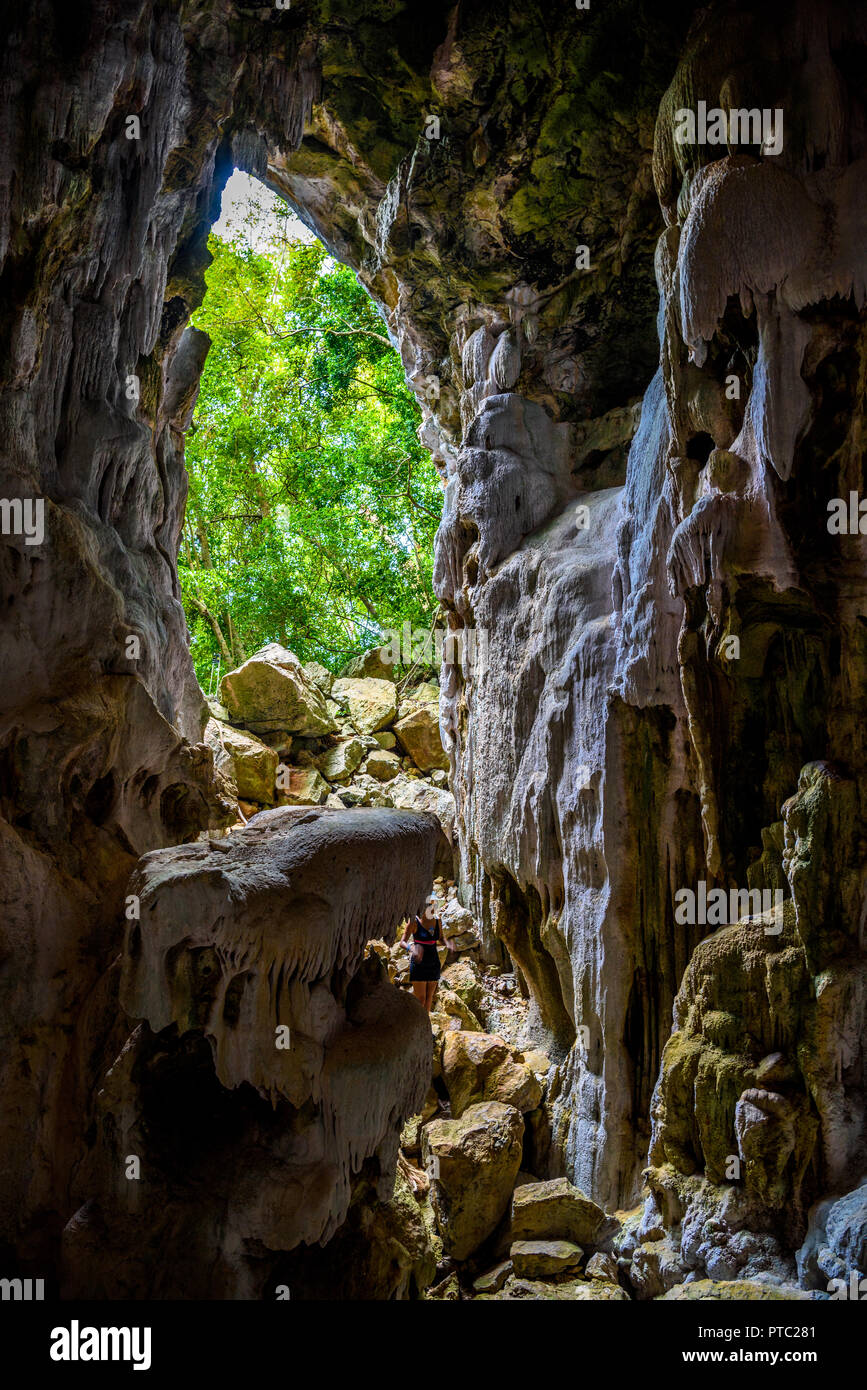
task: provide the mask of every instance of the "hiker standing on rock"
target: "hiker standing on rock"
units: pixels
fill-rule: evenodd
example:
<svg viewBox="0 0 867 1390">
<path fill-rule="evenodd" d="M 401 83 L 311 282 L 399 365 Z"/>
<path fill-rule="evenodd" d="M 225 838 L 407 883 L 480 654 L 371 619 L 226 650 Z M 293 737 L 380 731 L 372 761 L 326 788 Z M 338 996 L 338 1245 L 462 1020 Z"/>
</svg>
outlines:
<svg viewBox="0 0 867 1390">
<path fill-rule="evenodd" d="M 434 894 L 427 897 L 422 914 L 407 923 L 402 939 L 404 944 L 413 943 L 410 947 L 410 980 L 414 995 L 430 1014 L 441 972 L 438 948 L 443 941 L 441 921 L 436 915 Z"/>
</svg>

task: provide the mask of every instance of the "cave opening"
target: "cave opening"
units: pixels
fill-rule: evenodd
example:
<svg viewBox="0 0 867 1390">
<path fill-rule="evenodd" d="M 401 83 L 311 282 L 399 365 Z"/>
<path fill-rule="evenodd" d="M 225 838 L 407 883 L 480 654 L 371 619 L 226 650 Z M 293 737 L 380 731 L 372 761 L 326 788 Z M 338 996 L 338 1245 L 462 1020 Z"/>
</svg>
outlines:
<svg viewBox="0 0 867 1390">
<path fill-rule="evenodd" d="M 352 271 L 338 262 L 275 191 L 237 168 L 224 186 L 220 214 L 211 231 L 205 297 L 188 330 L 205 362 L 184 444 L 189 486 L 179 552 L 179 575 L 195 671 L 209 698 L 217 698 L 221 677 L 271 642 L 307 661 L 316 661 L 332 673 L 393 631 L 430 629 L 437 607 L 432 588 L 433 540 L 442 509 L 442 483 L 432 458 L 417 437 L 422 418 L 384 318 Z"/>
</svg>

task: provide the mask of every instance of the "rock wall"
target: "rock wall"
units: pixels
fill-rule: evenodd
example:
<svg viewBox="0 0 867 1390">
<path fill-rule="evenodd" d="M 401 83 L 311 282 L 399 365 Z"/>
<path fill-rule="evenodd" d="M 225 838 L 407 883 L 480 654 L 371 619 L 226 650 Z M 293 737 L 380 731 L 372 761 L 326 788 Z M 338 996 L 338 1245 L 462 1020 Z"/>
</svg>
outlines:
<svg viewBox="0 0 867 1390">
<path fill-rule="evenodd" d="M 675 1028 L 656 1091 L 652 1156 L 675 1185 L 685 1172 L 725 1180 L 724 1154 L 738 1158 L 759 1226 L 788 1211 L 786 1236 L 798 1242 L 815 1195 L 851 1186 L 865 1166 L 863 1079 L 853 1040 L 860 1026 L 863 912 L 860 730 L 862 538 L 830 535 L 826 502 L 862 490 L 864 215 L 861 188 L 863 90 L 846 57 L 863 42 L 864 11 L 793 6 L 783 22 L 741 5 L 707 11 L 690 31 L 657 118 L 652 169 L 665 225 L 656 248 L 661 366 L 646 391 L 624 478 L 588 478 L 567 425 L 499 388 L 491 340 L 463 358 L 465 395 L 477 410 L 452 473 L 439 542 L 438 584 L 458 615 L 489 630 L 490 666 L 477 680 L 455 682 L 444 720 L 452 731 L 465 872 L 479 908 L 522 967 L 563 1056 L 559 1133 L 569 1175 L 605 1203 L 625 1204 L 635 1195 L 647 1139 L 647 1117 L 678 988 Z M 723 944 L 694 949 L 715 924 L 678 919 L 678 892 L 765 888 L 795 897 L 789 928 L 733 927 Z M 781 150 L 677 143 L 679 110 L 765 107 L 780 128 Z M 834 1042 L 809 1001 L 831 988 L 839 1034 Z M 669 1224 L 680 1222 L 684 1203 L 662 1204 Z M 828 878 L 845 869 L 845 886 L 830 899 Z"/>
<path fill-rule="evenodd" d="M 423 433 L 447 484 L 435 579 L 452 626 L 484 629 L 490 654 L 484 670 L 448 669 L 441 703 L 466 892 L 490 940 L 504 942 L 530 988 L 559 1070 L 555 1152 L 571 1177 L 608 1208 L 635 1198 L 650 1139 L 658 1194 L 701 1171 L 716 1185 L 723 1151 L 739 1154 L 762 1212 L 852 1186 L 863 1155 L 863 1071 L 856 1044 L 862 1010 L 863 538 L 828 531 L 825 502 L 862 489 L 864 238 L 864 5 L 796 3 L 770 15 L 759 4 L 668 5 L 516 6 L 333 0 L 280 10 L 212 0 L 192 8 L 131 0 L 96 0 L 73 13 L 42 0 L 4 21 L 0 187 L 0 303 L 6 321 L 0 398 L 2 498 L 43 503 L 44 540 L 3 529 L 0 883 L 4 884 L 2 1083 L 11 1097 L 0 1138 L 11 1177 L 0 1198 L 0 1240 L 24 1267 L 56 1262 L 61 1230 L 87 1200 L 96 1092 L 129 1032 L 117 997 L 125 883 L 138 856 L 224 825 L 229 815 L 203 734 L 206 711 L 189 662 L 174 561 L 184 502 L 183 435 L 194 410 L 202 343 L 183 329 L 202 296 L 206 233 L 233 163 L 267 179 L 373 293 L 425 410 Z M 792 900 L 782 934 L 731 926 L 725 944 L 698 946 L 713 925 L 676 921 L 677 894 L 698 886 L 780 890 Z M 677 144 L 677 110 L 701 102 L 783 111 L 783 149 Z M 809 1155 L 796 1142 L 779 1172 L 762 1167 L 758 1112 L 788 1133 L 798 1114 L 816 1129 Z M 692 1069 L 725 1077 L 709 1139 L 692 1115 Z M 778 967 L 787 982 L 762 1011 L 748 982 Z M 660 1198 L 669 1228 L 685 1207 Z"/>
</svg>

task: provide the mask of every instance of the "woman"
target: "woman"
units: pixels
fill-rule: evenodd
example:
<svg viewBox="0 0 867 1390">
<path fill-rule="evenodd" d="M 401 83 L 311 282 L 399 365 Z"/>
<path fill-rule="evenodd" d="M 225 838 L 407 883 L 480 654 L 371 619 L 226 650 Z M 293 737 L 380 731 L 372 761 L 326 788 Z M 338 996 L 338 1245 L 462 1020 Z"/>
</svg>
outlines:
<svg viewBox="0 0 867 1390">
<path fill-rule="evenodd" d="M 414 995 L 430 1014 L 440 977 L 441 969 L 437 947 L 443 940 L 440 919 L 436 916 L 434 894 L 429 894 L 422 915 L 407 923 L 401 940 L 407 945 L 412 937 L 412 942 L 422 948 L 420 960 L 410 959 L 410 979 Z"/>
</svg>

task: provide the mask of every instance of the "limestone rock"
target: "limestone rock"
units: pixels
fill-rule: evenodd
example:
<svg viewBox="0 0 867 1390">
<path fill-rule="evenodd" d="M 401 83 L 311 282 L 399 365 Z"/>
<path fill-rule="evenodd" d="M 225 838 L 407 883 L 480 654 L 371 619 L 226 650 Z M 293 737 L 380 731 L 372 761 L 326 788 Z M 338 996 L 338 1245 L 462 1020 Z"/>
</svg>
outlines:
<svg viewBox="0 0 867 1390">
<path fill-rule="evenodd" d="M 480 1023 L 459 994 L 453 991 L 442 982 L 436 993 L 436 1003 L 437 1011 L 459 1020 L 460 1029 L 482 1035 L 483 1031 Z M 500 1099 L 507 1103 L 512 1103 L 502 1096 L 494 1096 L 481 1098 Z M 452 1106 L 453 1114 L 460 1113 Z"/>
<path fill-rule="evenodd" d="M 267 805 L 273 804 L 276 799 L 275 781 L 278 758 L 275 751 L 250 734 L 211 718 L 205 730 L 205 742 L 214 752 L 215 765 L 234 780 L 239 798 Z"/>
<path fill-rule="evenodd" d="M 475 1014 L 483 999 L 483 988 L 481 974 L 478 965 L 464 957 L 442 971 L 442 983 L 461 998 L 470 1010 Z"/>
<path fill-rule="evenodd" d="M 475 923 L 471 912 L 461 904 L 457 898 L 452 898 L 446 905 L 442 912 L 441 916 L 443 935 L 447 940 L 458 937 L 467 932 L 474 932 Z"/>
<path fill-rule="evenodd" d="M 506 1260 L 475 1279 L 473 1283 L 473 1291 L 477 1294 L 489 1294 L 499 1292 L 512 1272 L 512 1260 Z"/>
<path fill-rule="evenodd" d="M 460 1301 L 460 1283 L 456 1273 L 451 1273 L 438 1284 L 429 1289 L 426 1296 L 428 1301 Z"/>
<path fill-rule="evenodd" d="M 233 721 L 259 734 L 278 729 L 305 735 L 319 735 L 334 731 L 335 725 L 325 704 L 325 697 L 294 654 L 274 642 L 256 653 L 240 667 L 224 675 L 220 684 L 221 700 L 228 710 Z"/>
<path fill-rule="evenodd" d="M 512 1107 L 495 1102 L 473 1105 L 460 1118 L 434 1121 L 423 1130 L 422 1155 L 426 1170 L 431 1178 L 434 1208 L 445 1252 L 456 1259 L 466 1259 L 492 1233 L 508 1208 L 512 1187 L 520 1167 L 523 1131 L 520 1113 Z"/>
<path fill-rule="evenodd" d="M 440 733 L 438 704 L 419 705 L 400 717 L 394 725 L 394 732 L 401 746 L 421 771 L 428 772 L 436 768 L 448 771 L 449 765 L 448 756 L 443 748 Z"/>
<path fill-rule="evenodd" d="M 618 1280 L 618 1267 L 616 1258 L 611 1253 L 597 1251 L 588 1262 L 585 1271 L 585 1277 L 594 1280 L 601 1280 L 616 1284 Z"/>
<path fill-rule="evenodd" d="M 378 746 L 384 750 L 389 751 L 393 751 L 396 746 L 396 740 L 394 734 L 387 730 L 376 732 L 373 736 Z"/>
<path fill-rule="evenodd" d="M 552 1239 L 566 1239 L 584 1247 L 596 1245 L 610 1232 L 613 1223 L 599 1206 L 587 1198 L 564 1177 L 525 1185 L 516 1190 L 512 1201 L 511 1218 L 512 1240 Z"/>
<path fill-rule="evenodd" d="M 554 1283 L 530 1280 L 513 1275 L 508 1277 L 500 1293 L 479 1295 L 480 1298 L 501 1301 L 524 1300 L 554 1301 L 629 1301 L 627 1293 L 620 1287 L 599 1281 L 565 1280 Z"/>
<path fill-rule="evenodd" d="M 802 1283 L 806 1288 L 827 1290 L 831 1280 L 843 1280 L 847 1287 L 852 1274 L 859 1280 L 867 1276 L 867 1181 L 842 1197 L 821 1202 L 811 1211 L 808 1232 L 797 1257 L 797 1264 Z"/>
<path fill-rule="evenodd" d="M 95 24 L 63 24 L 58 6 L 6 6 L 2 32 L 13 75 L 2 87 L 1 248 L 7 340 L 0 400 L 4 518 L 18 499 L 44 503 L 45 544 L 8 532 L 0 546 L 3 750 L 0 880 L 3 884 L 3 1167 L 0 1244 L 26 1265 L 60 1275 L 59 1213 L 72 1212 L 70 1236 L 95 1252 L 79 1294 L 263 1296 L 289 1182 L 278 1169 L 286 1112 L 208 1087 L 207 1044 L 195 1027 L 176 1045 L 143 1030 L 130 1046 L 157 1114 L 124 1110 L 126 1034 L 116 986 L 118 913 L 135 859 L 232 824 L 236 804 L 202 737 L 207 714 L 193 669 L 176 564 L 187 492 L 183 453 L 208 342 L 187 322 L 201 300 L 209 219 L 230 161 L 263 173 L 378 301 L 422 409 L 421 437 L 445 480 L 433 586 L 463 651 L 442 663 L 438 703 L 457 802 L 439 804 L 488 958 L 509 950 L 558 1061 L 548 1109 L 552 1140 L 576 1184 L 607 1208 L 635 1206 L 651 1127 L 660 1229 L 685 1225 L 689 1257 L 733 1267 L 750 1224 L 790 1252 L 802 1243 L 814 1203 L 850 1193 L 865 1175 L 867 971 L 863 957 L 864 556 L 857 515 L 863 435 L 863 138 L 857 56 L 864 42 L 861 5 L 840 5 L 805 24 L 803 7 L 707 4 L 662 23 L 648 0 L 625 0 L 616 17 L 641 43 L 612 43 L 610 6 L 568 7 L 555 26 L 534 6 L 516 30 L 490 1 L 415 14 L 412 6 L 355 6 L 350 34 L 319 0 L 292 7 L 291 21 L 244 5 L 154 6 L 101 4 Z M 190 1119 L 175 1181 L 196 1191 L 203 1215 L 183 1225 L 177 1201 L 128 1216 L 126 1261 L 111 1243 L 121 1215 L 108 1175 L 101 1096 L 113 1092 L 112 1123 L 170 1134 Z M 785 150 L 682 143 L 677 118 L 700 91 L 736 103 L 752 71 L 775 73 L 773 104 L 785 113 Z M 701 883 L 743 891 L 753 883 L 786 892 L 783 933 L 775 920 L 676 921 L 676 895 Z M 225 1204 L 255 1196 L 279 1214 L 224 1259 Z M 730 1157 L 744 1165 L 742 1226 L 713 1230 L 715 1204 L 694 1181 L 725 1191 Z M 430 93 L 442 107 L 445 141 L 424 139 L 419 114 Z M 142 105 L 142 140 L 124 140 L 121 115 Z M 854 532 L 829 525 L 856 495 Z M 208 1144 L 221 1154 L 196 1176 L 190 1159 Z M 212 962 L 185 959 L 194 994 Z M 574 273 L 585 238 L 592 269 Z"/>
<path fill-rule="evenodd" d="M 249 1192 L 238 1192 L 234 1205 L 251 1239 L 279 1229 L 282 1248 L 326 1238 L 340 1226 L 348 1209 L 359 1154 L 379 1152 L 392 1173 L 399 1138 L 391 1117 L 418 1112 L 429 1078 L 429 1029 L 415 1002 L 390 986 L 375 954 L 363 960 L 365 944 L 376 931 L 411 908 L 430 880 L 436 832 L 432 821 L 393 811 L 300 811 L 280 808 L 262 813 L 228 840 L 156 852 L 144 857 L 131 886 L 142 903 L 141 921 L 128 924 L 121 989 L 128 1014 L 147 1021 L 155 1034 L 174 1023 L 180 1038 L 190 1028 L 203 1033 L 213 1051 L 213 1068 L 220 1085 L 230 1091 L 244 1083 L 273 1104 L 281 1103 L 299 1111 L 312 1106 L 307 1129 L 293 1140 L 287 1131 L 285 1153 L 275 1169 L 282 1194 L 271 1188 L 270 1210 L 263 1207 L 251 1172 Z M 289 1045 L 280 1046 L 274 1029 L 285 1028 Z"/>
<path fill-rule="evenodd" d="M 292 806 L 319 806 L 325 802 L 330 790 L 328 784 L 316 769 L 289 767 L 279 771 L 278 798 L 282 804 Z"/>
<path fill-rule="evenodd" d="M 440 688 L 438 684 L 432 681 L 425 681 L 403 691 L 400 700 L 399 717 L 403 717 L 419 706 L 438 704 L 440 693 Z"/>
<path fill-rule="evenodd" d="M 365 678 L 371 678 L 394 681 L 394 670 L 393 663 L 387 659 L 389 652 L 389 647 L 376 647 L 368 650 L 347 662 L 339 671 L 339 678 L 343 679 L 350 678 L 356 679 Z"/>
<path fill-rule="evenodd" d="M 316 759 L 316 766 L 324 778 L 329 782 L 346 783 L 360 765 L 364 754 L 363 746 L 356 737 L 347 740 L 343 740 L 327 750 Z"/>
<path fill-rule="evenodd" d="M 308 676 L 327 698 L 330 695 L 334 680 L 334 675 L 323 665 L 315 661 L 303 662 L 303 669 Z"/>
<path fill-rule="evenodd" d="M 375 1191 L 360 1183 L 346 1222 L 324 1247 L 307 1248 L 283 1260 L 283 1280 L 291 1288 L 303 1290 L 304 1299 L 353 1301 L 418 1299 L 424 1297 L 436 1274 L 438 1244 L 425 1219 L 425 1209 L 419 1203 L 399 1163 L 391 1196 L 377 1200 Z"/>
<path fill-rule="evenodd" d="M 551 1060 L 547 1054 L 537 1049 L 525 1049 L 522 1054 L 523 1060 L 534 1072 L 537 1075 L 546 1075 L 551 1066 Z"/>
<path fill-rule="evenodd" d="M 442 1071 L 454 1115 L 459 1116 L 470 1106 L 481 1101 L 497 1101 L 513 1106 L 523 1113 L 535 1109 L 541 1101 L 541 1089 L 535 1075 L 525 1064 L 514 1061 L 512 1051 L 502 1039 L 482 1032 L 455 1031 L 447 1034 L 444 1041 Z"/>
<path fill-rule="evenodd" d="M 567 1240 L 525 1240 L 513 1242 L 509 1252 L 515 1274 L 518 1278 L 541 1279 L 578 1270 L 583 1258 L 583 1251 L 579 1246 Z"/>
<path fill-rule="evenodd" d="M 662 1239 L 643 1243 L 634 1252 L 628 1278 L 640 1299 L 657 1298 L 676 1285 L 682 1284 L 688 1271 L 676 1242 L 671 1237 L 667 1236 Z"/>
<path fill-rule="evenodd" d="M 412 781 L 402 776 L 389 785 L 388 794 L 391 805 L 402 809 L 431 812 L 438 817 L 448 841 L 453 842 L 455 826 L 455 799 L 450 792 L 436 788 L 423 781 Z"/>
<path fill-rule="evenodd" d="M 748 1301 L 789 1300 L 802 1301 L 811 1299 L 811 1294 L 792 1286 L 777 1285 L 752 1281 L 736 1280 L 722 1283 L 711 1280 L 698 1280 L 690 1283 L 679 1284 L 658 1295 L 659 1301 Z"/>
<path fill-rule="evenodd" d="M 387 782 L 395 778 L 400 773 L 400 760 L 392 753 L 383 749 L 369 753 L 364 763 L 364 772 L 378 781 Z"/>
<path fill-rule="evenodd" d="M 373 734 L 391 724 L 397 713 L 396 689 L 392 682 L 378 678 L 342 678 L 335 681 L 332 693 L 334 699 L 347 705 L 351 722 L 357 732 L 363 734 Z"/>
</svg>

